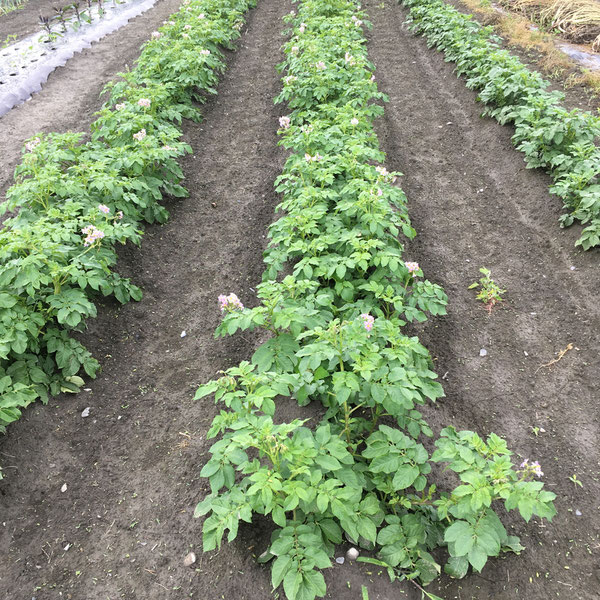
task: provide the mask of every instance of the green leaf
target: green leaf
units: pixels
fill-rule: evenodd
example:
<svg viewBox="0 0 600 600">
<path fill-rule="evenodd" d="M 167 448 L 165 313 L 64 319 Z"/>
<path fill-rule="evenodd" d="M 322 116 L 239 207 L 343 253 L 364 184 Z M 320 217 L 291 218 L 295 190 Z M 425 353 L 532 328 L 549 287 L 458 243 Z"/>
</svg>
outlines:
<svg viewBox="0 0 600 600">
<path fill-rule="evenodd" d="M 287 574 L 290 568 L 292 563 L 292 559 L 289 555 L 285 554 L 277 557 L 273 564 L 272 569 L 272 585 L 274 590 L 280 585 L 284 578 Z"/>
<path fill-rule="evenodd" d="M 468 554 L 468 559 L 474 570 L 480 573 L 487 561 L 488 555 L 482 547 L 478 545 L 474 545 L 470 550 Z"/>
<path fill-rule="evenodd" d="M 474 532 L 470 524 L 465 521 L 457 521 L 445 531 L 444 540 L 447 542 L 454 542 L 454 552 L 451 553 L 455 556 L 463 556 L 469 553 L 474 544 Z"/>
<path fill-rule="evenodd" d="M 394 476 L 393 481 L 393 485 L 396 490 L 402 490 L 407 488 L 411 486 L 420 474 L 419 468 L 415 466 L 408 465 L 404 465 L 399 468 Z"/>
<path fill-rule="evenodd" d="M 466 556 L 462 556 L 458 557 L 450 557 L 448 561 L 444 567 L 444 571 L 449 575 L 454 578 L 460 579 L 464 577 L 468 570 L 469 562 Z"/>
<path fill-rule="evenodd" d="M 315 458 L 315 462 L 326 471 L 334 471 L 338 470 L 342 468 L 342 466 L 337 459 L 330 455 L 326 454 L 322 454 Z"/>
<path fill-rule="evenodd" d="M 284 591 L 288 600 L 296 600 L 300 587 L 303 583 L 303 579 L 302 575 L 298 570 L 294 569 L 287 572 L 283 579 L 283 583 Z"/>
<path fill-rule="evenodd" d="M 0 293 L 0 308 L 10 308 L 17 304 L 17 297 L 11 295 L 7 293 Z"/>
<path fill-rule="evenodd" d="M 82 386 L 86 383 L 85 382 L 81 377 L 74 375 L 72 376 L 64 378 L 69 382 L 75 385 L 79 388 L 84 387 Z"/>
<path fill-rule="evenodd" d="M 314 600 L 315 596 L 324 596 L 326 592 L 326 584 L 322 573 L 316 570 L 304 571 L 304 581 L 305 579 L 308 594 L 303 598 L 306 600 Z"/>
<path fill-rule="evenodd" d="M 342 540 L 342 531 L 338 524 L 332 519 L 323 519 L 317 523 L 328 540 L 335 544 L 340 544 Z"/>
<path fill-rule="evenodd" d="M 377 535 L 377 529 L 372 520 L 368 518 L 361 518 L 358 522 L 358 530 L 359 534 L 367 540 L 374 543 L 376 539 Z"/>
<path fill-rule="evenodd" d="M 456 521 L 446 529 L 444 536 L 444 540 L 447 542 L 451 542 L 456 541 L 459 537 L 467 534 L 470 535 L 472 534 L 472 529 L 469 523 L 465 521 L 460 520 Z"/>
<path fill-rule="evenodd" d="M 285 512 L 281 506 L 274 506 L 272 513 L 272 518 L 274 522 L 282 528 L 286 526 L 287 522 Z"/>
<path fill-rule="evenodd" d="M 503 545 L 502 548 L 503 551 L 511 551 L 519 555 L 521 551 L 525 549 L 525 547 L 521 545 L 520 540 L 518 536 L 508 536 Z"/>
<path fill-rule="evenodd" d="M 200 399 L 214 392 L 218 389 L 219 385 L 217 381 L 211 381 L 208 383 L 200 386 L 197 390 L 194 396 L 194 400 Z"/>
</svg>

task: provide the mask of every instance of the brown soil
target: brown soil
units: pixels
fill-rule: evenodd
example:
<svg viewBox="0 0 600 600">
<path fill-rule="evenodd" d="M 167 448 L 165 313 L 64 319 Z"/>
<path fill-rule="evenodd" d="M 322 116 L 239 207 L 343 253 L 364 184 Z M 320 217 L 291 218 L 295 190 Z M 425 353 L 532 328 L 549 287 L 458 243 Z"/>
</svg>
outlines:
<svg viewBox="0 0 600 600">
<path fill-rule="evenodd" d="M 267 545 L 269 528 L 260 521 L 242 528 L 238 539 L 215 553 L 201 554 L 201 523 L 191 515 L 208 488 L 198 475 L 210 445 L 204 438 L 216 407 L 190 401 L 195 386 L 250 355 L 257 342 L 251 335 L 215 340 L 211 337 L 219 319 L 216 296 L 233 291 L 250 305 L 262 272 L 261 254 L 277 198 L 272 186 L 286 155 L 277 145 L 277 118 L 284 109 L 272 105 L 280 85 L 274 65 L 281 60 L 281 17 L 292 8 L 289 1 L 260 0 L 220 85 L 218 96 L 206 106 L 204 124 L 186 126 L 186 137 L 196 152 L 184 161 L 190 198 L 172 204 L 170 224 L 148 229 L 143 248 L 123 251 L 119 266 L 145 290 L 142 302 L 121 307 L 107 303 L 82 339 L 103 362 L 103 372 L 87 391 L 31 408 L 0 442 L 0 460 L 8 477 L 0 485 L 0 597 L 18 600 L 68 598 L 73 600 L 140 599 L 265 600 L 272 597 L 269 570 L 253 560 Z M 599 575 L 598 464 L 598 252 L 578 253 L 573 247 L 578 231 L 558 229 L 559 202 L 548 195 L 549 179 L 541 172 L 528 170 L 510 143 L 511 129 L 479 118 L 481 108 L 441 56 L 405 30 L 405 12 L 392 2 L 364 1 L 374 26 L 368 46 L 381 89 L 391 97 L 378 131 L 391 168 L 407 173 L 402 182 L 419 236 L 407 249 L 407 258 L 420 262 L 429 278 L 444 285 L 451 301 L 448 317 L 432 319 L 418 331 L 444 377 L 447 398 L 426 412 L 437 431 L 445 424 L 504 435 L 518 454 L 542 462 L 548 487 L 557 493 L 558 514 L 552 524 L 505 518 L 527 548 L 519 558 L 512 555 L 490 561 L 483 573 L 458 582 L 444 578 L 430 590 L 447 599 L 542 600 L 552 597 L 592 600 L 598 597 Z M 393 584 L 375 568 L 347 563 L 327 570 L 328 598 L 359 600 L 365 584 L 371 600 L 418 599 L 421 594 L 407 584 Z M 478 267 L 489 266 L 495 279 L 508 290 L 506 305 L 489 315 L 466 287 L 479 276 Z M 20 122 L 49 115 L 72 99 L 43 92 L 21 108 Z M 92 109 L 86 104 L 73 106 L 65 126 L 84 130 Z M 550 368 L 538 368 L 571 342 L 576 347 Z M 199 556 L 194 569 L 183 567 L 183 558 L 192 550 Z M 68 67 L 55 74 L 56 86 L 65 78 Z M 568 480 L 574 474 L 584 483 L 582 488 Z M 101 74 L 87 84 L 102 86 Z M 112 52 L 119 55 L 117 31 Z M 85 407 L 91 407 L 89 418 L 80 417 Z M 60 121 L 47 126 L 60 130 Z"/>
</svg>

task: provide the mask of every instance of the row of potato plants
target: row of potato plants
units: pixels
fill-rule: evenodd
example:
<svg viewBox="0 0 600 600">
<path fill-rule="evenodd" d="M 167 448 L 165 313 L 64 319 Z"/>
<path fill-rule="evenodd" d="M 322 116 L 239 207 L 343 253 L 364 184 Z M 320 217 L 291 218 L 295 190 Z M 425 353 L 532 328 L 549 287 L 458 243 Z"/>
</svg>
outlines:
<svg viewBox="0 0 600 600">
<path fill-rule="evenodd" d="M 181 10 L 159 29 L 144 46 L 135 67 L 104 87 L 108 98 L 91 127 L 91 138 L 82 144 L 83 133 L 38 134 L 24 145 L 22 163 L 15 169 L 15 183 L 9 190 L 1 212 L 16 211 L 0 232 L 0 431 L 21 416 L 21 409 L 39 398 L 44 402 L 62 390 L 76 392 L 84 382 L 78 375 L 82 369 L 92 378 L 100 367 L 89 351 L 71 334 L 82 330 L 88 317 L 96 316 L 96 298 L 113 295 L 121 304 L 141 297 L 141 289 L 114 271 L 117 244 L 140 243 L 142 222 L 165 222 L 169 214 L 161 202 L 165 196 L 184 197 L 183 175 L 176 158 L 191 150 L 181 139 L 181 119 L 201 120 L 197 104 L 208 93 L 215 93 L 215 85 L 225 66 L 222 48 L 231 48 L 242 26 L 245 13 L 255 0 L 186 0 Z"/>
<path fill-rule="evenodd" d="M 503 502 L 505 510 L 517 509 L 527 522 L 533 515 L 552 519 L 554 494 L 533 478 L 542 474 L 538 463 L 513 465 L 505 441 L 493 433 L 485 441 L 473 432 L 444 428 L 431 455 L 421 441 L 434 435 L 418 407 L 444 395 L 425 347 L 402 331 L 406 324 L 445 313 L 446 295 L 439 286 L 424 279 L 418 264 L 403 259 L 404 245 L 398 237 L 413 238 L 404 192 L 394 183 L 400 174 L 386 171 L 372 120 L 384 111 L 377 102 L 386 99 L 377 89 L 362 30 L 369 22 L 354 0 L 305 0 L 285 20 L 291 24 L 285 49 L 283 90 L 275 102 L 286 103 L 291 114 L 280 117 L 281 144 L 291 152 L 276 185 L 284 215 L 270 227 L 264 278 L 257 291 L 258 306 L 246 309 L 235 293 L 218 297 L 223 317 L 216 336 L 258 329 L 270 335 L 250 359 L 224 372 L 223 376 L 198 387 L 196 400 L 211 395 L 222 408 L 213 421 L 207 437 L 217 439 L 200 474 L 209 480 L 211 491 L 196 507 L 195 517 L 206 516 L 203 526 L 203 551 L 211 551 L 236 538 L 240 521 L 251 523 L 254 514 L 270 518 L 275 529 L 260 562 L 272 561 L 272 588 L 281 586 L 289 600 L 311 600 L 327 592 L 322 570 L 330 567 L 336 545 L 346 540 L 374 552 L 365 560 L 386 568 L 391 578 L 412 580 L 418 587 L 432 582 L 442 570 L 431 551 L 444 546 L 451 555 L 444 569 L 457 578 L 465 575 L 470 565 L 479 572 L 489 558 L 507 550 L 521 551 L 518 538 L 508 535 L 493 505 Z M 276 416 L 276 407 L 288 397 L 303 405 L 322 403 L 320 422 L 299 418 L 286 423 Z M 458 475 L 459 484 L 452 490 L 440 490 L 427 479 L 437 461 Z"/>
<path fill-rule="evenodd" d="M 457 76 L 464 75 L 467 87 L 478 91 L 478 100 L 487 105 L 484 114 L 491 116 L 502 124 L 511 123 L 516 127 L 512 140 L 517 149 L 524 153 L 528 168 L 541 167 L 548 171 L 554 182 L 549 190 L 563 200 L 565 213 L 559 219 L 562 226 L 569 226 L 576 220 L 586 225 L 576 243 L 585 250 L 600 245 L 600 149 L 596 146 L 600 133 L 600 118 L 587 111 L 576 109 L 570 111 L 560 105 L 565 95 L 558 91 L 547 91 L 549 84 L 539 73 L 528 69 L 519 59 L 500 47 L 501 39 L 494 35 L 492 26 L 483 27 L 470 16 L 462 13 L 442 0 L 400 0 L 409 10 L 412 30 L 426 37 L 429 46 L 444 52 L 446 60 L 455 63 Z"/>
</svg>

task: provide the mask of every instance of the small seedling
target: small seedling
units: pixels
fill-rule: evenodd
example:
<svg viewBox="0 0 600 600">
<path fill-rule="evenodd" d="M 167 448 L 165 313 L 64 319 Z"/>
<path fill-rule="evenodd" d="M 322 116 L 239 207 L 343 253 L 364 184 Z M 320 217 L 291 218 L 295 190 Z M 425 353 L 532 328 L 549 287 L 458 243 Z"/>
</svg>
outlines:
<svg viewBox="0 0 600 600">
<path fill-rule="evenodd" d="M 583 486 L 582 482 L 578 479 L 576 474 L 574 474 L 568 479 L 571 481 L 576 485 L 583 488 Z"/>
<path fill-rule="evenodd" d="M 39 22 L 40 26 L 43 30 L 47 34 L 49 39 L 53 39 L 53 34 L 52 30 L 51 19 L 48 17 L 40 15 L 39 18 Z"/>
<path fill-rule="evenodd" d="M 5 48 L 12 44 L 17 39 L 17 35 L 15 34 L 9 34 L 6 38 L 2 43 L 2 48 Z"/>
<path fill-rule="evenodd" d="M 65 15 L 69 7 L 62 7 L 60 8 L 54 7 L 54 10 L 56 14 L 55 17 L 60 23 L 62 28 L 62 32 L 65 33 L 67 32 L 67 26 L 65 18 Z"/>
<path fill-rule="evenodd" d="M 505 289 L 501 289 L 498 285 L 490 276 L 490 272 L 487 268 L 483 267 L 479 269 L 483 276 L 480 280 L 471 284 L 468 289 L 473 289 L 480 288 L 476 298 L 484 303 L 486 310 L 491 313 L 492 308 L 498 303 L 503 301 L 502 295 L 507 291 Z"/>
</svg>

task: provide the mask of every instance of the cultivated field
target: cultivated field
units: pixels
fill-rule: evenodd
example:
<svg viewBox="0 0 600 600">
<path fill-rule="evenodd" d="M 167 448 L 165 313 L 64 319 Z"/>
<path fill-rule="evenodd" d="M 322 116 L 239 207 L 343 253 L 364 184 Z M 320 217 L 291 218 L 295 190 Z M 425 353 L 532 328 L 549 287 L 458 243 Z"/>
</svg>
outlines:
<svg viewBox="0 0 600 600">
<path fill-rule="evenodd" d="M 0 188 L 10 207 L 0 239 L 0 422 L 7 429 L 0 439 L 0 598 L 267 600 L 273 598 L 501 600 L 597 599 L 600 586 L 599 436 L 600 240 L 598 117 L 574 95 L 559 97 L 525 66 L 499 55 L 490 37 L 436 0 L 301 1 L 275 0 L 159 0 L 152 8 L 52 72 L 42 91 L 1 118 Z M 0 37 L 28 35 L 47 2 L 32 1 L 0 18 Z M 497 303 L 477 300 L 483 267 L 502 290 Z M 105 85 L 128 70 L 127 82 L 99 96 Z M 83 132 L 77 143 L 45 133 Z M 336 561 L 354 546 L 363 560 Z M 479 434 L 457 436 L 447 426 Z"/>
</svg>

